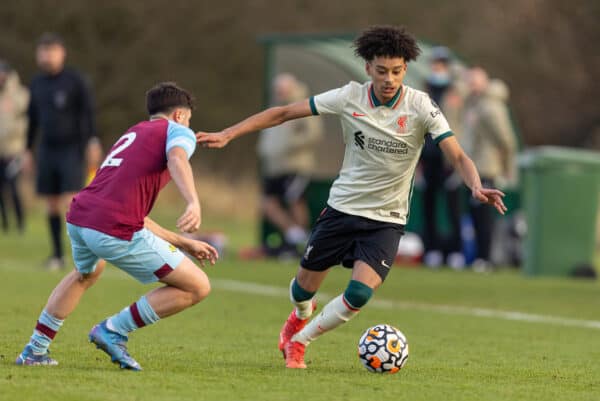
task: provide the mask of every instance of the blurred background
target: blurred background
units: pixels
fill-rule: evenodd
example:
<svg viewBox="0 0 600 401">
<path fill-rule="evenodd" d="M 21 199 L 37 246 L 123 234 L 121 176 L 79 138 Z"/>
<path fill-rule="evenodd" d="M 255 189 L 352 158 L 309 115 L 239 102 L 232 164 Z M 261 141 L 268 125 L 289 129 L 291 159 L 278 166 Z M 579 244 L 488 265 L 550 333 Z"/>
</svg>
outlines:
<svg viewBox="0 0 600 401">
<path fill-rule="evenodd" d="M 296 0 L 210 1 L 102 1 L 22 1 L 4 3 L 0 9 L 0 58 L 10 63 L 27 86 L 37 70 L 34 57 L 37 39 L 44 32 L 51 31 L 63 36 L 68 54 L 67 64 L 76 67 L 90 83 L 95 102 L 98 135 L 105 151 L 132 124 L 146 118 L 144 96 L 146 90 L 158 81 L 173 80 L 194 93 L 198 101 L 191 127 L 197 131 L 218 131 L 273 103 L 270 80 L 285 67 L 286 56 L 276 55 L 276 45 L 306 43 L 301 40 L 325 38 L 350 38 L 370 24 L 404 25 L 427 47 L 444 46 L 451 51 L 453 58 L 471 66 L 482 66 L 491 77 L 501 80 L 510 90 L 509 109 L 517 142 L 522 150 L 545 145 L 600 151 L 600 75 L 600 54 L 596 46 L 600 39 L 600 2 L 592 0 L 509 0 L 500 2 L 463 0 L 418 2 L 333 0 L 322 2 Z M 236 218 L 255 222 L 256 244 L 269 233 L 270 228 L 260 225 L 260 167 L 256 152 L 258 135 L 249 135 L 231 143 L 225 151 L 198 151 L 193 160 L 205 216 Z M 317 178 L 315 204 L 321 202 L 342 154 L 340 147 Z M 36 208 L 31 181 L 26 179 L 22 182 L 28 207 Z M 521 188 L 516 184 L 507 189 L 515 193 L 515 207 L 520 210 L 524 203 Z M 587 178 L 597 203 L 596 175 Z M 326 89 L 317 82 L 307 88 L 312 95 Z M 300 81 L 310 81 L 309 70 L 304 77 L 301 69 L 294 72 Z M 331 78 L 329 88 L 338 86 L 349 80 Z M 327 127 L 326 135 L 339 137 L 341 130 Z M 318 55 L 318 50 L 304 49 L 308 57 Z M 172 190 L 162 198 L 178 199 Z M 417 215 L 415 225 L 415 231 L 423 230 Z"/>
</svg>

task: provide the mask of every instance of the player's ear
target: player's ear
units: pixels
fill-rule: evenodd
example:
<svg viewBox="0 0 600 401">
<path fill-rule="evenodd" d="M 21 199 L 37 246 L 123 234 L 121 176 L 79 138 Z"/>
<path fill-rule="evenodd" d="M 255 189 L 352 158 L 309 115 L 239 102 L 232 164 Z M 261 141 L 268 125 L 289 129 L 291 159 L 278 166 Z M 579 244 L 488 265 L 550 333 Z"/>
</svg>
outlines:
<svg viewBox="0 0 600 401">
<path fill-rule="evenodd" d="M 180 123 L 182 120 L 183 122 L 184 116 L 183 109 L 179 108 L 178 108 L 174 110 L 173 115 L 173 120 L 178 123 Z"/>
</svg>

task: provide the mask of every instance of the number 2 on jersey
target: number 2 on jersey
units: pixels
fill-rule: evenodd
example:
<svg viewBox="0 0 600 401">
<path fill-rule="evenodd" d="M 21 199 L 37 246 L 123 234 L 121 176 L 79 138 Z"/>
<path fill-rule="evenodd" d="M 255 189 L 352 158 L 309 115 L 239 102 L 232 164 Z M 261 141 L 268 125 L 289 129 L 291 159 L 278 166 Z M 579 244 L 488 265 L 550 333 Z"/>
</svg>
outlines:
<svg viewBox="0 0 600 401">
<path fill-rule="evenodd" d="M 112 167 L 116 167 L 120 166 L 123 160 L 122 158 L 116 158 L 116 156 L 128 147 L 133 143 L 136 137 L 136 132 L 131 132 L 122 136 L 118 141 L 125 140 L 120 145 L 107 155 L 106 159 L 105 159 L 100 168 L 101 169 L 108 166 Z"/>
</svg>

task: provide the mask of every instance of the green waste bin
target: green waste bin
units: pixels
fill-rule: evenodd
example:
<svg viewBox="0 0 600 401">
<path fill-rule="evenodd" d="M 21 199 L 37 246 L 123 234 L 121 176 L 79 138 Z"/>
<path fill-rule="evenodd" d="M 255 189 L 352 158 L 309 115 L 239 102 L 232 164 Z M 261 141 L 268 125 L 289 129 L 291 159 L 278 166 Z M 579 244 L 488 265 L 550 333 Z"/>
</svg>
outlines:
<svg viewBox="0 0 600 401">
<path fill-rule="evenodd" d="M 600 183 L 600 152 L 557 147 L 540 147 L 525 152 L 519 156 L 523 201 L 528 231 L 524 245 L 525 257 L 523 270 L 526 275 L 535 276 L 569 276 L 577 266 L 593 264 Z"/>
</svg>

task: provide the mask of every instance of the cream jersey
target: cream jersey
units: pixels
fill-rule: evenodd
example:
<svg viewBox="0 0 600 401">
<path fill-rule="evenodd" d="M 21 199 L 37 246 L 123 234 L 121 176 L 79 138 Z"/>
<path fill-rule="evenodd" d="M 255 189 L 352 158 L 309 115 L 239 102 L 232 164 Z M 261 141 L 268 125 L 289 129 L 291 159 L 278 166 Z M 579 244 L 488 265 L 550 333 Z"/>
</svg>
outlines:
<svg viewBox="0 0 600 401">
<path fill-rule="evenodd" d="M 313 114 L 335 114 L 339 116 L 342 126 L 345 149 L 344 161 L 338 177 L 331 187 L 328 203 L 333 208 L 345 213 L 380 221 L 402 224 L 406 224 L 410 206 L 414 175 L 426 134 L 430 134 L 437 144 L 452 134 L 448 124 L 437 105 L 424 92 L 405 86 L 386 104 L 381 104 L 375 96 L 370 82 L 363 84 L 351 82 L 345 86 L 311 97 L 309 103 Z"/>
</svg>

